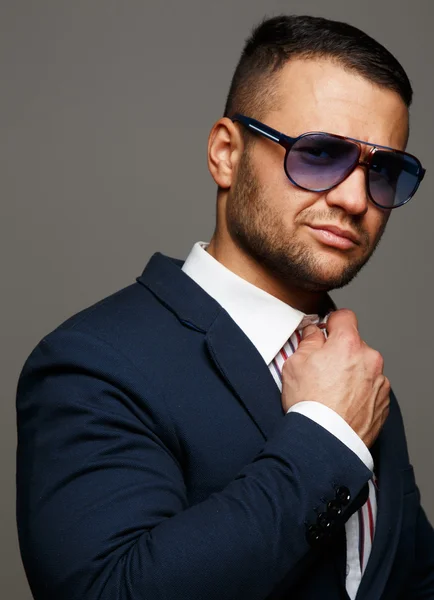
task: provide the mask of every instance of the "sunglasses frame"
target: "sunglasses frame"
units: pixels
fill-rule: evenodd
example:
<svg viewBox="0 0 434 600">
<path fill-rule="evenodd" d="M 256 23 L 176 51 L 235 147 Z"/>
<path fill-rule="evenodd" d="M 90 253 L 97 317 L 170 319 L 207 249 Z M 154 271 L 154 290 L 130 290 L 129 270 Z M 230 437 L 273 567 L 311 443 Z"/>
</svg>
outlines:
<svg viewBox="0 0 434 600">
<path fill-rule="evenodd" d="M 402 206 L 409 202 L 416 192 L 425 175 L 426 171 L 417 157 L 409 153 L 398 150 L 387 146 L 383 146 L 344 136 L 318 131 L 307 132 L 295 137 L 291 137 L 276 130 L 255 119 L 237 113 L 230 117 L 233 122 L 239 122 L 248 129 L 267 138 L 279 144 L 286 150 L 284 160 L 284 171 L 290 181 L 296 186 L 307 191 L 323 192 L 328 191 L 336 187 L 350 175 L 358 165 L 364 167 L 365 174 L 366 190 L 371 201 L 378 207 L 384 210 L 391 210 Z M 295 182 L 287 170 L 287 158 L 291 149 L 296 142 L 301 139 L 312 134 L 318 135 L 319 134 L 347 141 L 352 143 L 358 147 L 358 155 L 357 160 L 350 172 L 346 174 L 343 178 L 332 186 L 318 190 L 312 190 L 301 185 Z M 371 194 L 369 183 L 369 169 L 371 165 L 373 157 L 377 150 L 386 150 L 395 154 L 407 156 L 413 159 L 416 163 L 419 169 L 418 176 L 418 180 L 411 194 L 404 202 L 390 207 L 385 207 L 374 200 Z M 365 161 L 360 159 L 362 149 L 360 145 L 361 144 L 371 147 Z"/>
</svg>

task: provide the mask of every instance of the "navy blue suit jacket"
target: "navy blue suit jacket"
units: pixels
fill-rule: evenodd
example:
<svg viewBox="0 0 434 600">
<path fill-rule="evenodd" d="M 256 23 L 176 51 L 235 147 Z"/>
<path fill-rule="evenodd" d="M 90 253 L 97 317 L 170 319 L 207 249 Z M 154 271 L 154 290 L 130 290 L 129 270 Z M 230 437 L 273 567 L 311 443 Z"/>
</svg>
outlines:
<svg viewBox="0 0 434 600">
<path fill-rule="evenodd" d="M 258 352 L 222 307 L 181 271 L 182 262 L 155 254 L 137 282 L 72 317 L 40 342 L 27 360 L 19 379 L 17 400 L 18 418 L 17 520 L 23 561 L 35 600 L 237 600 L 345 598 L 345 550 L 344 523 L 365 499 L 370 472 L 355 454 L 320 426 L 296 412 L 284 416 L 277 386 Z M 424 514 L 408 457 L 402 419 L 393 394 L 389 417 L 373 449 L 380 489 L 377 528 L 372 554 L 359 591 L 360 599 L 434 598 L 434 533 Z"/>
</svg>

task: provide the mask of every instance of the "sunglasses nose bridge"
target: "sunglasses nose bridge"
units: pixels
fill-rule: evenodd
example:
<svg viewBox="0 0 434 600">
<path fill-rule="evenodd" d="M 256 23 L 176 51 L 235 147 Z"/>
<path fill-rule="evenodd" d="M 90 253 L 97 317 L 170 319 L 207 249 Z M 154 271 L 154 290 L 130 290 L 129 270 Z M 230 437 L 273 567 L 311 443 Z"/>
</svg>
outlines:
<svg viewBox="0 0 434 600">
<path fill-rule="evenodd" d="M 374 147 L 370 147 L 368 151 L 363 158 L 363 151 L 361 147 L 359 145 L 360 151 L 358 163 L 358 164 L 366 169 L 366 173 L 369 168 L 370 167 L 373 156 L 375 154 L 376 148 Z"/>
</svg>

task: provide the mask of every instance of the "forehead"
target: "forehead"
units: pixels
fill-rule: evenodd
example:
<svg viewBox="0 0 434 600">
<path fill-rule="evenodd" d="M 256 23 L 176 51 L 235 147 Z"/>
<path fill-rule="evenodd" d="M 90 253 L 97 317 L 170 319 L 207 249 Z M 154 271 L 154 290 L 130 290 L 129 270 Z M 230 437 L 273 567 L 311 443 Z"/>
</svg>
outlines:
<svg viewBox="0 0 434 600">
<path fill-rule="evenodd" d="M 292 136 L 296 136 L 308 131 L 325 131 L 399 149 L 405 149 L 408 130 L 408 110 L 400 96 L 395 92 L 374 84 L 353 71 L 348 70 L 328 59 L 296 59 L 288 62 L 281 70 L 274 81 L 279 104 L 267 116 L 267 124 Z"/>
</svg>

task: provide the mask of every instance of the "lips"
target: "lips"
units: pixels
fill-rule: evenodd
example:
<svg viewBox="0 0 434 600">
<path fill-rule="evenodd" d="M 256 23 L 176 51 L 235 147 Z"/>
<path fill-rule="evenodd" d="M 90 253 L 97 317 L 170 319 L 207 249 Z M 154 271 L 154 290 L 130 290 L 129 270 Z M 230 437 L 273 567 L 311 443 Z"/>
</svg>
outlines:
<svg viewBox="0 0 434 600">
<path fill-rule="evenodd" d="M 324 231 L 327 231 L 333 234 L 342 238 L 346 238 L 356 244 L 360 245 L 360 239 L 358 235 L 353 232 L 349 230 L 345 230 L 333 225 L 308 225 L 313 229 Z"/>
</svg>

